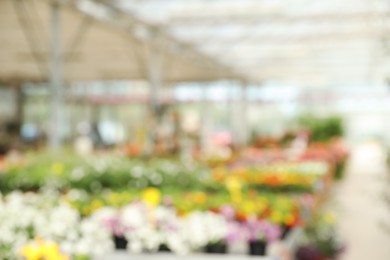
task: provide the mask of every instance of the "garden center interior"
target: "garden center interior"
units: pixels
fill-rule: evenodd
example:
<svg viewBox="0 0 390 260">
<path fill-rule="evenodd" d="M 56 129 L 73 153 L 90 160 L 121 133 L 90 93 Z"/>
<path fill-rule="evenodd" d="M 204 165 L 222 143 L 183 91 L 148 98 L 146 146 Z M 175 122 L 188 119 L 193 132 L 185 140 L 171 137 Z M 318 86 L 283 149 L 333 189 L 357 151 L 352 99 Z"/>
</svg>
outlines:
<svg viewBox="0 0 390 260">
<path fill-rule="evenodd" d="M 100 0 L 0 0 L 0 260 L 38 260 L 211 259 L 318 260 L 390 260 L 390 42 L 390 0 L 384 0 Z"/>
</svg>

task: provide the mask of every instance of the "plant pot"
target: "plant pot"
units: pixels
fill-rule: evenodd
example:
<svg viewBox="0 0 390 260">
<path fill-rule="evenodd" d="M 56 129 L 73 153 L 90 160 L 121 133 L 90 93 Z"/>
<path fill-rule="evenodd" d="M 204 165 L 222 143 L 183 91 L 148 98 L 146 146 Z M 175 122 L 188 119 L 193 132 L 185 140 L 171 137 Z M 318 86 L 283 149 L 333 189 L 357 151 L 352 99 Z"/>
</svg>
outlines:
<svg viewBox="0 0 390 260">
<path fill-rule="evenodd" d="M 127 247 L 128 242 L 126 238 L 122 236 L 115 236 L 113 237 L 114 241 L 115 247 L 117 250 L 125 250 Z"/>
<path fill-rule="evenodd" d="M 266 254 L 267 242 L 263 240 L 256 240 L 254 241 L 249 241 L 249 255 L 263 256 Z"/>
<path fill-rule="evenodd" d="M 205 249 L 204 247 L 204 251 L 205 253 L 218 254 L 226 254 L 227 252 L 227 244 L 224 242 L 217 242 L 219 243 L 214 243 L 206 245 Z"/>
<path fill-rule="evenodd" d="M 329 257 L 325 256 L 319 252 L 319 250 L 313 246 L 309 246 L 311 245 L 307 246 L 303 246 L 299 248 L 298 249 L 295 255 L 295 259 L 298 260 L 335 260 L 337 259 L 336 255 L 335 257 Z"/>
<path fill-rule="evenodd" d="M 165 244 L 161 244 L 158 249 L 159 252 L 171 252 L 170 248 Z"/>
</svg>

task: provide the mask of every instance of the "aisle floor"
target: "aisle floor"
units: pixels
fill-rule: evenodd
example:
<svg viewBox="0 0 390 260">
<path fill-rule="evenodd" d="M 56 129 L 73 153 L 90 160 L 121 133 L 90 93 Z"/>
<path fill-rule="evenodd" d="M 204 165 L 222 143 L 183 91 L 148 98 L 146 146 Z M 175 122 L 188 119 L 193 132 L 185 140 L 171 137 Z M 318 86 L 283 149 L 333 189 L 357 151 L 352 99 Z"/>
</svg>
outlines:
<svg viewBox="0 0 390 260">
<path fill-rule="evenodd" d="M 385 190 L 389 191 L 390 186 L 385 154 L 377 144 L 373 143 L 366 143 L 353 150 L 347 170 L 346 178 L 335 186 L 330 205 L 331 208 L 335 209 L 338 216 L 340 234 L 347 242 L 347 250 L 341 260 L 390 260 L 390 227 L 390 205 L 384 199 Z"/>
</svg>

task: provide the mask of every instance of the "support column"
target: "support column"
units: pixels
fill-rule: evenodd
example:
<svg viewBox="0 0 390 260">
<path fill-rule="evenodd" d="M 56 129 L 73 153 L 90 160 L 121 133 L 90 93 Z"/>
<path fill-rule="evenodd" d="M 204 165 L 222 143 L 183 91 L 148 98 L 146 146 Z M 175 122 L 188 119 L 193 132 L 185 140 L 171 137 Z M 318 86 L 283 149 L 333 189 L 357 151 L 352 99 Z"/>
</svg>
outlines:
<svg viewBox="0 0 390 260">
<path fill-rule="evenodd" d="M 238 145 L 239 143 L 239 136 L 240 118 L 240 113 L 239 108 L 237 105 L 237 100 L 235 91 L 234 87 L 235 85 L 233 81 L 230 81 L 229 86 L 228 84 L 227 102 L 226 100 L 227 109 L 229 125 L 233 145 Z"/>
<path fill-rule="evenodd" d="M 60 25 L 60 9 L 61 7 L 59 2 L 53 0 L 51 8 L 52 13 L 51 22 L 51 73 L 50 77 L 51 97 L 51 123 L 49 137 L 49 141 L 51 149 L 57 151 L 59 150 L 62 144 L 62 135 L 61 131 L 63 120 L 63 91 L 62 72 L 61 49 L 60 42 L 61 44 L 60 34 L 61 36 Z"/>
<path fill-rule="evenodd" d="M 22 126 L 24 119 L 24 96 L 22 84 L 18 84 L 15 88 L 15 112 L 14 117 L 19 126 Z"/>
<path fill-rule="evenodd" d="M 150 126 L 146 148 L 146 153 L 150 154 L 154 151 L 156 142 L 157 135 L 157 131 L 159 120 L 160 95 L 162 83 L 162 54 L 159 48 L 155 37 L 155 42 L 149 45 L 148 75 L 150 91 L 149 96 L 150 125 Z"/>
<path fill-rule="evenodd" d="M 247 89 L 247 84 L 245 83 L 241 83 L 240 90 L 239 109 L 240 113 L 239 114 L 240 122 L 238 126 L 239 134 L 239 142 L 241 146 L 244 146 L 248 144 L 249 132 L 248 108 L 248 101 L 247 96 L 248 98 Z"/>
<path fill-rule="evenodd" d="M 200 122 L 199 120 L 200 126 L 200 145 L 202 153 L 206 152 L 207 146 L 208 137 L 209 129 L 209 113 L 210 113 L 209 109 L 208 91 L 208 87 L 203 85 L 202 90 L 202 98 L 200 102 L 200 107 L 199 111 L 200 115 Z"/>
<path fill-rule="evenodd" d="M 232 127 L 233 131 L 233 138 L 234 144 L 241 147 L 246 145 L 248 141 L 248 132 L 249 132 L 247 108 L 247 88 L 245 83 L 239 83 L 238 93 L 233 94 L 238 98 L 234 100 L 231 111 L 233 119 L 232 121 L 233 123 Z"/>
</svg>

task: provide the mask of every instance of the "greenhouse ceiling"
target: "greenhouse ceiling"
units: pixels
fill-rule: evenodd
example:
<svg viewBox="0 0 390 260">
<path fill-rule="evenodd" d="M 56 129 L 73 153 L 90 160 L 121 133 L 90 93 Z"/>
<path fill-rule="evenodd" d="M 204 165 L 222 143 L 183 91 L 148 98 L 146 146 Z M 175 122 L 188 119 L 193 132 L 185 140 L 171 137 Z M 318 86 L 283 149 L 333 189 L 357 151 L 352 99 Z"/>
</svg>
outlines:
<svg viewBox="0 0 390 260">
<path fill-rule="evenodd" d="M 251 81 L 260 82 L 268 80 L 282 81 L 313 85 L 347 82 L 382 81 L 390 77 L 390 0 L 329 0 L 325 1 L 303 0 L 119 0 L 113 1 L 95 0 L 101 4 L 124 11 L 129 15 L 165 32 L 179 42 L 186 43 L 201 54 L 211 57 L 220 63 L 231 68 L 238 74 Z"/>
<path fill-rule="evenodd" d="M 241 78 L 232 72 L 230 68 L 205 55 L 193 48 L 189 47 L 168 35 L 161 32 L 153 37 L 145 38 L 146 29 L 155 30 L 154 26 L 142 22 L 123 12 L 112 12 L 112 9 L 95 1 L 63 0 L 0 0 L 0 84 L 10 86 L 18 86 L 24 82 L 45 82 L 53 78 L 53 60 L 55 55 L 56 63 L 61 63 L 60 68 L 57 68 L 65 82 L 85 81 L 136 80 L 142 80 L 153 81 L 153 85 L 168 85 L 184 81 L 213 81 L 221 79 Z M 130 30 L 129 25 L 138 28 L 137 32 Z M 58 54 L 54 55 L 54 49 L 58 49 Z M 58 1 L 63 5 L 54 4 Z M 154 38 L 159 38 L 157 44 Z"/>
</svg>

